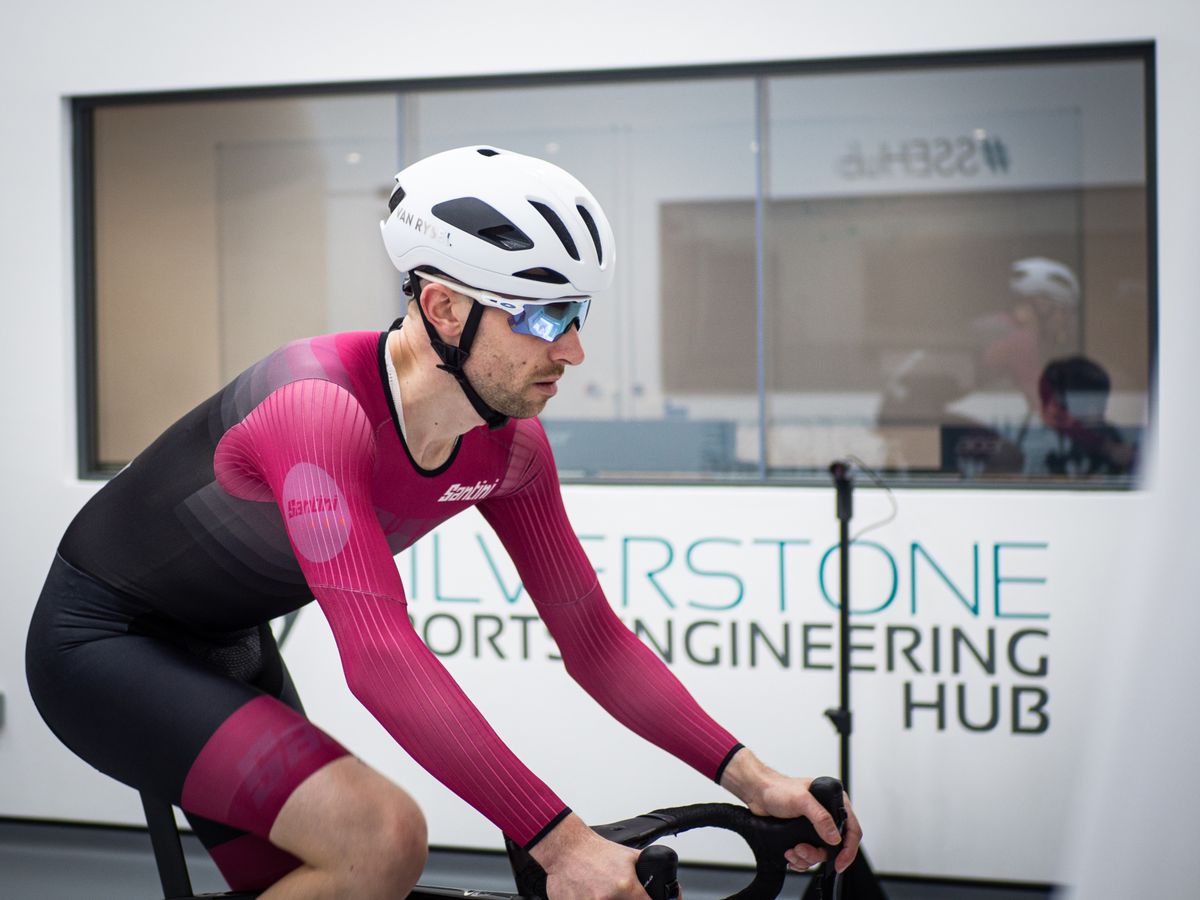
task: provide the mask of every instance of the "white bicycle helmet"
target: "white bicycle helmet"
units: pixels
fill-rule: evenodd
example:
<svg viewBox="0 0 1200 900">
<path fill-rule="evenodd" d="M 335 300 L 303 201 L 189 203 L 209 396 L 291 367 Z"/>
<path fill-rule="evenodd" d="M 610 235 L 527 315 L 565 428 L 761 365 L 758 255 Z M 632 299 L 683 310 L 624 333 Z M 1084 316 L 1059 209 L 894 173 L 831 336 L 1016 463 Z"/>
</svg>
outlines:
<svg viewBox="0 0 1200 900">
<path fill-rule="evenodd" d="M 610 286 L 613 278 L 614 242 L 608 219 L 591 193 L 574 177 L 550 162 L 489 146 L 472 146 L 442 152 L 416 162 L 397 174 L 389 205 L 390 214 L 380 227 L 392 263 L 403 273 L 431 267 L 468 286 L 517 297 L 547 299 L 594 294 Z"/>
<path fill-rule="evenodd" d="M 1078 280 L 1074 272 L 1063 263 L 1043 257 L 1030 257 L 1013 262 L 1011 269 L 1010 287 L 1013 291 L 1027 297 L 1043 296 L 1064 307 L 1076 307 L 1079 301 L 1080 289 Z"/>
<path fill-rule="evenodd" d="M 445 151 L 418 161 L 396 175 L 387 219 L 380 223 L 383 240 L 394 266 L 409 275 L 407 291 L 419 297 L 419 278 L 424 271 L 442 284 L 439 274 L 459 282 L 477 297 L 456 346 L 445 343 L 417 304 L 429 341 L 442 362 L 438 367 L 455 378 L 472 406 L 491 429 L 502 427 L 509 417 L 489 406 L 472 386 L 464 369 L 484 308 L 479 291 L 523 299 L 540 306 L 558 300 L 578 301 L 583 310 L 575 322 L 581 326 L 591 294 L 608 288 L 613 280 L 614 242 L 610 225 L 597 201 L 577 179 L 549 162 L 488 146 L 474 146 Z M 488 305 L 520 310 L 503 297 L 484 297 Z M 559 319 L 559 328 L 570 328 L 568 320 Z"/>
</svg>

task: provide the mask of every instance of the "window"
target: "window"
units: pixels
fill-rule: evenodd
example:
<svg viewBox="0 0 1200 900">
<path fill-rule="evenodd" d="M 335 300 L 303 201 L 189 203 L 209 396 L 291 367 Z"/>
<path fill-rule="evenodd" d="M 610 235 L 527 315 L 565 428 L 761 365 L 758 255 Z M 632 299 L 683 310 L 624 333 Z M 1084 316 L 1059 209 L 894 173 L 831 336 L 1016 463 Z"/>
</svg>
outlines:
<svg viewBox="0 0 1200 900">
<path fill-rule="evenodd" d="M 1150 49 L 1137 46 L 1071 52 L 750 67 L 566 79 L 368 86 L 340 92 L 76 100 L 79 143 L 82 469 L 96 474 L 118 468 L 174 419 L 280 342 L 321 331 L 383 327 L 401 312 L 400 283 L 377 238 L 393 173 L 408 162 L 449 147 L 486 142 L 558 162 L 590 186 L 613 220 L 619 261 L 615 286 L 597 301 L 584 338 L 589 360 L 569 375 L 543 419 L 565 479 L 743 483 L 825 481 L 829 461 L 853 454 L 894 483 L 1127 487 L 1133 483 L 1149 414 L 1154 334 Z"/>
</svg>

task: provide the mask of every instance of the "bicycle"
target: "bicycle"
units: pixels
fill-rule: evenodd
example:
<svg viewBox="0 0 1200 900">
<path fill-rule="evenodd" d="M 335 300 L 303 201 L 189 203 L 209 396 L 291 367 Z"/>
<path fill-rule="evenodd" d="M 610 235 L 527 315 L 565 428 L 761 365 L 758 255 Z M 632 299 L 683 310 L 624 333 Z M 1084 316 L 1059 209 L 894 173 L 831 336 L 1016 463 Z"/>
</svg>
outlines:
<svg viewBox="0 0 1200 900">
<path fill-rule="evenodd" d="M 596 832 L 610 840 L 642 851 L 637 863 L 637 876 L 652 900 L 674 900 L 680 892 L 677 877 L 678 858 L 673 850 L 654 841 L 707 826 L 732 831 L 744 840 L 754 855 L 755 871 L 752 883 L 725 900 L 773 900 L 782 890 L 787 871 L 783 851 L 802 842 L 827 849 L 830 861 L 818 875 L 822 900 L 842 900 L 842 880 L 831 863 L 837 850 L 820 839 L 810 821 L 804 817 L 789 820 L 756 816 L 744 807 L 726 803 L 706 803 L 661 809 L 620 821 L 592 827 Z M 255 892 L 236 892 L 193 894 L 171 805 L 142 793 L 142 800 L 165 900 L 251 900 L 259 895 Z M 409 895 L 407 900 L 546 900 L 546 874 L 527 852 L 505 839 L 517 892 L 469 890 L 418 884 Z M 811 782 L 810 791 L 832 815 L 840 833 L 844 828 L 846 817 L 841 784 L 835 779 L 822 777 Z"/>
</svg>

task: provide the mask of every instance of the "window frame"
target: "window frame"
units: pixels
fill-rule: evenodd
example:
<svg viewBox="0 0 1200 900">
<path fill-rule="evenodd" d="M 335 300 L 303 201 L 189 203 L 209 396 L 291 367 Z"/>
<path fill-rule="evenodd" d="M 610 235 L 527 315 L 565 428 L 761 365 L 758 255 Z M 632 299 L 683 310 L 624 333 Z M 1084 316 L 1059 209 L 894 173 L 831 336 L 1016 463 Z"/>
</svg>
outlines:
<svg viewBox="0 0 1200 900">
<path fill-rule="evenodd" d="M 76 368 L 77 473 L 80 480 L 108 480 L 122 467 L 99 462 L 99 433 L 96 269 L 94 117 L 98 110 L 120 106 L 250 99 L 387 93 L 397 95 L 443 91 L 749 78 L 759 97 L 767 79 L 788 75 L 848 74 L 1102 62 L 1140 62 L 1142 67 L 1145 153 L 1148 364 L 1146 445 L 1156 431 L 1158 404 L 1158 221 L 1156 67 L 1155 42 L 1142 41 L 1043 47 L 677 66 L 308 84 L 295 84 L 74 96 L 69 98 L 72 138 L 74 289 Z M 1097 481 L 1043 481 L 1029 478 L 964 480 L 945 475 L 912 475 L 880 472 L 880 483 L 891 488 L 1010 490 L 1127 490 L 1140 488 L 1141 475 Z M 829 477 L 822 469 L 803 474 L 774 475 L 760 463 L 756 477 L 732 476 L 586 477 L 563 475 L 565 484 L 706 485 L 733 487 L 827 486 Z M 767 427 L 760 404 L 764 393 L 762 352 L 759 358 L 760 432 Z M 766 125 L 756 108 L 757 128 Z M 762 328 L 761 295 L 757 315 Z"/>
</svg>

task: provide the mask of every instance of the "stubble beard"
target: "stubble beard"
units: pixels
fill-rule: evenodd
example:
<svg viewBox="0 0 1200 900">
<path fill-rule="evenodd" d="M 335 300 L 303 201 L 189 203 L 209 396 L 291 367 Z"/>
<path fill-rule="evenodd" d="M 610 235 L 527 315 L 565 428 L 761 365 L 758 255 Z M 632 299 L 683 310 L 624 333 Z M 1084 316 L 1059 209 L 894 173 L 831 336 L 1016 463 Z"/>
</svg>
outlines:
<svg viewBox="0 0 1200 900">
<path fill-rule="evenodd" d="M 516 365 L 493 358 L 480 364 L 481 373 L 466 373 L 475 390 L 488 406 L 499 413 L 515 419 L 529 419 L 540 414 L 550 398 L 541 394 L 530 396 L 535 382 L 556 379 L 562 375 L 565 367 L 559 366 L 526 377 L 522 380 L 520 390 L 510 387 L 519 377 Z"/>
</svg>

